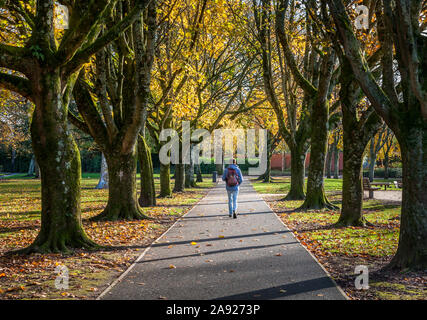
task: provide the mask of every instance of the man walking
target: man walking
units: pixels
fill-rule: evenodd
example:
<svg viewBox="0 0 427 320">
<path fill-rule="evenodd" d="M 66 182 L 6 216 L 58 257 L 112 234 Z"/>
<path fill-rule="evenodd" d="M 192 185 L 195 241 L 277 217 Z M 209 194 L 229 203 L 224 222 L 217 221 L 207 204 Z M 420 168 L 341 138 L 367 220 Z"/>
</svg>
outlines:
<svg viewBox="0 0 427 320">
<path fill-rule="evenodd" d="M 240 185 L 243 181 L 243 177 L 240 169 L 237 165 L 236 159 L 233 159 L 233 163 L 228 166 L 224 171 L 222 178 L 222 180 L 226 182 L 226 188 L 228 195 L 229 217 L 237 218 L 237 201 L 239 190 Z"/>
</svg>

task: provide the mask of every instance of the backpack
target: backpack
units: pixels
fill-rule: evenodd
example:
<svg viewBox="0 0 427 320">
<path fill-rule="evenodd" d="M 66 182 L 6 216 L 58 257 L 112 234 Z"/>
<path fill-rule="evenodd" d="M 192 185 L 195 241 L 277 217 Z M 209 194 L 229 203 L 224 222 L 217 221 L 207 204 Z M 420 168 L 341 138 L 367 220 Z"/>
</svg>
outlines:
<svg viewBox="0 0 427 320">
<path fill-rule="evenodd" d="M 227 172 L 226 179 L 227 186 L 232 187 L 238 185 L 238 179 L 236 170 L 233 168 L 227 168 Z"/>
</svg>

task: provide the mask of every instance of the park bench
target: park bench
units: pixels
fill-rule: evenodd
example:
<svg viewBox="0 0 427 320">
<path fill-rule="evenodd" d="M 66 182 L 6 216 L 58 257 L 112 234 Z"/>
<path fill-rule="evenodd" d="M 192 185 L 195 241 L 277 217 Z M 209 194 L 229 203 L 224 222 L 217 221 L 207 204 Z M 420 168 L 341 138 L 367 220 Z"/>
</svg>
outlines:
<svg viewBox="0 0 427 320">
<path fill-rule="evenodd" d="M 387 190 L 387 186 L 388 187 L 392 184 L 389 182 L 379 182 L 377 183 L 370 183 L 371 186 L 378 187 L 378 186 L 380 187 L 384 186 L 384 190 Z"/>
<path fill-rule="evenodd" d="M 374 190 L 375 191 L 380 190 L 380 188 L 376 187 L 372 187 L 370 182 L 369 178 L 363 178 L 363 188 L 365 191 L 369 191 L 369 199 L 373 199 Z"/>
</svg>

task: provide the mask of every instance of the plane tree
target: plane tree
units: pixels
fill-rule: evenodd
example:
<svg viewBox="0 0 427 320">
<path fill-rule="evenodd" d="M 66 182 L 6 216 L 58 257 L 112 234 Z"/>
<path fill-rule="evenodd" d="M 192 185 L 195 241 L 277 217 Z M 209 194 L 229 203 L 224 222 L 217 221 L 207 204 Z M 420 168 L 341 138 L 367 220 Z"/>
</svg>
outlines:
<svg viewBox="0 0 427 320">
<path fill-rule="evenodd" d="M 71 122 L 92 136 L 104 155 L 108 166 L 109 194 L 107 206 L 101 214 L 92 219 L 96 220 L 130 220 L 147 218 L 140 209 L 137 197 L 136 180 L 136 171 L 137 139 L 145 147 L 144 137 L 139 137 L 141 129 L 146 119 L 150 92 L 151 69 L 154 55 L 156 24 L 156 1 L 151 0 L 141 16 L 133 25 L 108 46 L 97 53 L 91 69 L 81 71 L 73 92 L 79 115 L 68 114 Z M 123 3 L 108 22 L 113 23 L 132 8 L 131 4 Z M 144 177 L 144 181 L 153 181 L 152 177 Z M 148 171 L 150 167 L 143 167 L 142 171 Z"/>
<path fill-rule="evenodd" d="M 425 269 L 427 265 L 427 243 L 423 239 L 427 238 L 427 166 L 427 60 L 426 1 L 415 1 L 401 0 L 376 2 L 375 15 L 383 21 L 382 26 L 377 28 L 379 44 L 383 54 L 380 61 L 382 69 L 382 82 L 377 79 L 367 61 L 365 52 L 353 29 L 353 23 L 349 16 L 346 6 L 350 2 L 339 0 L 328 0 L 327 4 L 332 15 L 340 43 L 355 77 L 377 113 L 393 131 L 401 147 L 403 185 L 400 232 L 397 252 L 387 267 L 394 269 Z"/>
<path fill-rule="evenodd" d="M 21 22 L 26 25 L 24 42 L 16 44 L 2 41 L 0 47 L 0 87 L 14 91 L 33 102 L 35 107 L 32 117 L 31 130 L 32 144 L 36 159 L 40 167 L 42 191 L 41 229 L 36 239 L 24 252 L 39 252 L 66 251 L 78 247 L 93 248 L 97 246 L 85 233 L 82 227 L 80 203 L 80 188 L 81 168 L 79 152 L 69 128 L 68 119 L 68 110 L 75 82 L 82 67 L 92 56 L 111 42 L 139 18 L 148 1 L 136 1 L 133 9 L 114 24 L 104 28 L 106 32 L 100 33 L 107 17 L 113 12 L 118 2 L 113 0 L 87 1 L 61 1 L 45 0 L 24 2 L 18 1 L 1 1 L 2 14 L 8 12 L 19 17 Z M 65 5 L 69 13 L 69 28 L 60 32 L 55 24 L 55 8 L 58 3 Z"/>
</svg>

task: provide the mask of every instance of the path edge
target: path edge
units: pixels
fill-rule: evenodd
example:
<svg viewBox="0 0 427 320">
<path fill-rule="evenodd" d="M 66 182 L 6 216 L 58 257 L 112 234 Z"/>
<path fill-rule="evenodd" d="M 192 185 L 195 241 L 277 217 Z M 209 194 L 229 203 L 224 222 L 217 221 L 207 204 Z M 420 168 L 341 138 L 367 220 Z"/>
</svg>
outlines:
<svg viewBox="0 0 427 320">
<path fill-rule="evenodd" d="M 189 211 L 182 216 L 177 220 L 163 233 L 146 248 L 145 249 L 130 266 L 101 293 L 95 300 L 100 300 L 115 286 L 128 274 L 145 255 L 152 247 L 155 244 L 164 236 L 179 222 L 186 216 L 191 213 L 191 212 L 205 197 L 216 188 L 218 183 L 216 183 L 207 193 L 207 194 L 198 200 Z"/>
<path fill-rule="evenodd" d="M 270 206 L 267 201 L 263 198 L 261 194 L 259 193 L 254 189 L 256 192 L 260 197 L 266 204 L 280 222 L 284 226 L 287 228 L 294 238 L 309 254 L 322 269 L 331 280 L 338 290 L 343 296 L 346 300 L 351 300 L 350 298 L 344 291 L 336 282 L 331 275 L 326 269 L 318 260 L 301 242 L 289 228 L 280 218 L 277 214 Z"/>
</svg>

